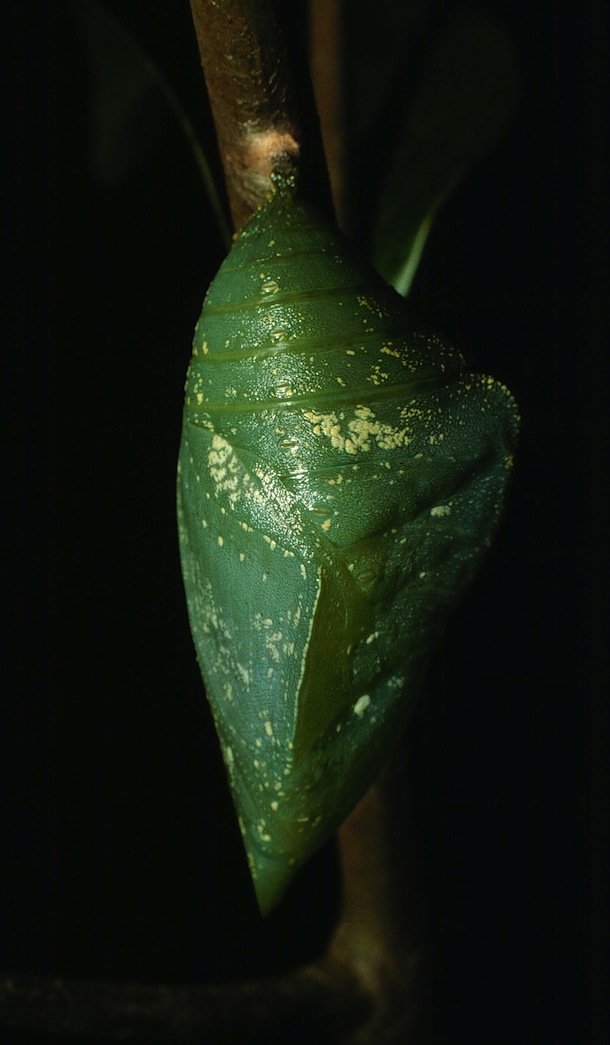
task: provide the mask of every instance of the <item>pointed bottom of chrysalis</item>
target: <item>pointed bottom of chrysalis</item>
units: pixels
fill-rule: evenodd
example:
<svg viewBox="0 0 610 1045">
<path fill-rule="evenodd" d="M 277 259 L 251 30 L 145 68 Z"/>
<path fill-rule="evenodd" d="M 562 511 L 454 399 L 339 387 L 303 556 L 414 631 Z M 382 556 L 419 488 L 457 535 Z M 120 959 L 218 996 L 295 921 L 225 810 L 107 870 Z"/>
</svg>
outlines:
<svg viewBox="0 0 610 1045">
<path fill-rule="evenodd" d="M 281 855 L 272 856 L 259 850 L 254 854 L 252 850 L 248 850 L 248 857 L 253 883 L 260 912 L 263 917 L 267 916 L 279 903 L 295 873 L 296 862 L 294 858 L 287 858 Z"/>
</svg>

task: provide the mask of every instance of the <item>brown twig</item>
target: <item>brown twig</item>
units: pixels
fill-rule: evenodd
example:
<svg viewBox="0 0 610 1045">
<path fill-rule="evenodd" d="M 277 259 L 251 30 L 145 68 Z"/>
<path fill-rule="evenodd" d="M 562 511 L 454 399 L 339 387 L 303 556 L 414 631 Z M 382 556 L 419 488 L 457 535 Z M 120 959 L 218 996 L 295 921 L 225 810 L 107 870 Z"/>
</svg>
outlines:
<svg viewBox="0 0 610 1045">
<path fill-rule="evenodd" d="M 407 776 L 398 755 L 344 824 L 339 834 L 344 880 L 344 911 L 329 952 L 329 963 L 358 977 L 363 989 L 375 997 L 376 1013 L 373 1022 L 391 1023 L 399 1013 L 412 1030 L 424 1021 L 423 986 L 428 958 L 421 899 L 414 871 L 414 847 Z M 302 133 L 283 34 L 273 15 L 274 6 L 266 0 L 190 0 L 230 194 L 236 228 L 268 192 L 273 166 L 280 162 L 299 168 L 303 151 L 317 154 L 319 143 L 311 128 L 306 138 Z M 347 181 L 345 167 L 345 142 L 342 115 L 344 101 L 342 0 L 309 0 L 313 73 L 336 200 L 343 218 L 347 222 Z"/>
<path fill-rule="evenodd" d="M 220 1042 L 233 1042 L 277 1044 L 315 1042 L 325 1045 L 342 1040 L 351 1028 L 361 1023 L 368 1009 L 368 1001 L 347 972 L 341 978 L 337 968 L 329 972 L 320 967 L 309 967 L 286 976 L 265 980 L 218 985 L 178 985 L 86 982 L 21 976 L 1 978 L 0 983 L 0 1025 L 32 1031 L 44 1031 L 55 1034 L 92 1036 L 98 1040 L 144 1042 L 159 1041 L 196 1042 L 200 1045 L 216 1045 Z"/>
<path fill-rule="evenodd" d="M 278 165 L 296 171 L 305 169 L 310 189 L 322 204 L 328 196 L 319 136 L 310 132 L 314 109 L 312 96 L 307 94 L 307 83 L 299 83 L 298 96 L 293 79 L 294 58 L 291 54 L 287 36 L 276 18 L 274 5 L 268 0 L 189 0 L 225 174 L 234 227 L 237 231 L 249 216 L 265 199 L 271 187 L 271 173 Z M 307 136 L 307 150 L 303 156 L 303 139 Z"/>
<path fill-rule="evenodd" d="M 408 1045 L 431 1042 L 430 953 L 424 895 L 419 882 L 406 748 L 404 742 L 389 761 L 375 783 L 341 826 L 338 835 L 343 881 L 343 911 L 329 947 L 329 956 L 354 973 L 374 1000 L 374 1011 L 364 1030 L 363 1041 L 386 1040 L 383 1034 L 402 1034 L 395 1039 Z"/>
</svg>

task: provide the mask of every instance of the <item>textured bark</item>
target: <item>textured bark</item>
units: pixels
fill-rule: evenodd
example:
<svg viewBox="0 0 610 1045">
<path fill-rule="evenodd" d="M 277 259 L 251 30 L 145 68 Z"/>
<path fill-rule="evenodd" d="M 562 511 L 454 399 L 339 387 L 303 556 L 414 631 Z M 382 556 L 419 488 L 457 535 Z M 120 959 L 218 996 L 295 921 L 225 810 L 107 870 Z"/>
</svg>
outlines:
<svg viewBox="0 0 610 1045">
<path fill-rule="evenodd" d="M 311 967 L 282 978 L 221 985 L 149 985 L 133 983 L 104 983 L 19 976 L 4 978 L 0 984 L 0 1024 L 9 1027 L 67 1035 L 85 1035 L 104 1040 L 196 1042 L 200 1045 L 217 1045 L 221 1042 L 313 1042 L 328 1043 L 340 1041 L 361 1020 L 368 1007 L 367 1000 L 350 978 L 335 969 L 332 975 L 321 968 Z"/>
<path fill-rule="evenodd" d="M 343 880 L 343 910 L 329 947 L 329 956 L 357 976 L 363 988 L 375 1000 L 371 1017 L 364 1027 L 362 1041 L 403 1041 L 407 1045 L 432 1042 L 432 1009 L 430 993 L 431 950 L 428 937 L 425 901 L 418 874 L 406 750 L 402 743 L 375 783 L 341 826 L 338 834 Z"/>
<path fill-rule="evenodd" d="M 225 174 L 234 227 L 238 231 L 252 212 L 264 201 L 271 187 L 271 172 L 278 166 L 298 172 L 302 170 L 309 194 L 324 206 L 328 206 L 329 195 L 320 139 L 315 127 L 315 108 L 307 76 L 300 77 L 296 89 L 294 71 L 299 64 L 299 56 L 291 52 L 289 39 L 276 15 L 274 3 L 265 0 L 190 0 L 193 19 Z"/>
</svg>

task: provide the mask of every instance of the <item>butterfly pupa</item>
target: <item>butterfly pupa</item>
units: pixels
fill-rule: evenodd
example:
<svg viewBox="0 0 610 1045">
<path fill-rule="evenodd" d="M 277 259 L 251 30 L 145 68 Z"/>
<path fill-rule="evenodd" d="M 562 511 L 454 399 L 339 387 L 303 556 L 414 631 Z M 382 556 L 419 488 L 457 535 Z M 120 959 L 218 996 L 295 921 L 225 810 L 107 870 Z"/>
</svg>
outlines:
<svg viewBox="0 0 610 1045">
<path fill-rule="evenodd" d="M 289 191 L 277 191 L 240 232 L 208 291 L 196 329 L 187 380 L 178 472 L 178 516 L 181 559 L 191 631 L 222 751 L 260 909 L 265 914 L 277 903 L 296 871 L 340 823 L 370 785 L 402 732 L 416 699 L 423 667 L 438 641 L 445 619 L 472 579 L 498 524 L 518 430 L 517 406 L 505 387 L 490 377 L 470 373 L 461 355 L 441 337 L 412 331 L 406 304 L 340 236 Z"/>
</svg>

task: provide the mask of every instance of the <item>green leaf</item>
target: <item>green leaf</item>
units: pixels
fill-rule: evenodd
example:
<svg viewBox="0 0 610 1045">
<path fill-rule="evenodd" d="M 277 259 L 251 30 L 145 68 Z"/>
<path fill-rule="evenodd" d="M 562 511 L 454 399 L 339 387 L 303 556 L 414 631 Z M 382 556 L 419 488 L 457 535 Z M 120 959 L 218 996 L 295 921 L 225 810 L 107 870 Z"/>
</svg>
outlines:
<svg viewBox="0 0 610 1045">
<path fill-rule="evenodd" d="M 379 272 L 404 296 L 408 293 L 434 218 L 438 210 L 474 162 L 487 153 L 503 132 L 514 110 L 519 90 L 519 71 L 514 49 L 501 24 L 487 12 L 464 7 L 451 18 L 436 46 L 409 113 L 402 138 L 382 189 L 373 240 L 373 260 Z"/>
</svg>

